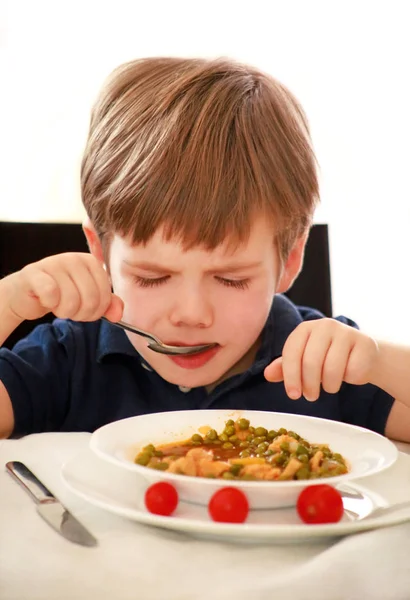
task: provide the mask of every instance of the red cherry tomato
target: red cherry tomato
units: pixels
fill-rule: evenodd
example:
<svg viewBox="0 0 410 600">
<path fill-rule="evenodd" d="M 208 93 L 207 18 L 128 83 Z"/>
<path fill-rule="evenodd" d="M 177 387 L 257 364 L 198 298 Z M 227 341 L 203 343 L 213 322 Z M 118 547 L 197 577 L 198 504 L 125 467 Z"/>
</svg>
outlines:
<svg viewBox="0 0 410 600">
<path fill-rule="evenodd" d="M 246 495 L 239 489 L 232 487 L 226 487 L 218 490 L 212 497 L 209 502 L 208 510 L 211 517 L 214 521 L 230 523 L 241 523 L 246 520 L 249 510 L 249 504 Z"/>
<path fill-rule="evenodd" d="M 341 520 L 344 511 L 342 498 L 339 492 L 333 487 L 327 484 L 310 485 L 303 489 L 298 498 L 297 503 L 297 511 L 302 521 L 308 524 L 314 524 L 335 523 Z"/>
<path fill-rule="evenodd" d="M 178 494 L 174 486 L 166 482 L 158 482 L 153 484 L 146 490 L 145 497 L 145 504 L 148 511 L 154 514 L 165 516 L 170 516 L 176 509 L 178 502 Z"/>
</svg>

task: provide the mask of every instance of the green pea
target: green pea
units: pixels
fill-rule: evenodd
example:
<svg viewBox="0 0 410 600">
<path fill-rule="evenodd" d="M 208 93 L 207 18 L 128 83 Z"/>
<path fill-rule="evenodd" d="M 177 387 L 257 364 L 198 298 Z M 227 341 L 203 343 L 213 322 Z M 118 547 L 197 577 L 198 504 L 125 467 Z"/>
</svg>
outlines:
<svg viewBox="0 0 410 600">
<path fill-rule="evenodd" d="M 300 454 L 302 455 L 297 455 L 297 459 L 301 462 L 307 464 L 309 462 L 309 458 L 307 454 Z"/>
<path fill-rule="evenodd" d="M 270 430 L 267 435 L 268 439 L 272 441 L 273 439 L 277 437 L 278 433 L 276 430 Z"/>
<path fill-rule="evenodd" d="M 229 479 L 231 480 L 235 478 L 235 476 L 230 471 L 226 471 L 222 474 L 222 478 L 225 479 Z"/>
<path fill-rule="evenodd" d="M 214 445 L 221 445 L 222 442 L 221 441 L 217 439 L 217 440 L 212 441 L 211 443 Z"/>
<path fill-rule="evenodd" d="M 151 454 L 148 452 L 141 452 L 135 459 L 135 463 L 144 466 L 146 466 L 149 462 L 151 458 Z"/>
<path fill-rule="evenodd" d="M 192 442 L 198 443 L 202 444 L 203 443 L 203 439 L 201 435 L 197 434 L 193 434 L 191 438 Z"/>
<path fill-rule="evenodd" d="M 155 450 L 155 446 L 153 444 L 149 444 L 143 448 L 143 451 L 150 452 L 148 453 L 153 453 Z"/>
<path fill-rule="evenodd" d="M 222 442 L 227 442 L 229 438 L 228 439 L 228 435 L 224 433 L 223 433 L 219 435 L 219 440 Z"/>
<path fill-rule="evenodd" d="M 226 427 L 225 428 L 224 433 L 229 437 L 235 434 L 235 427 L 233 426 L 228 426 Z"/>
<path fill-rule="evenodd" d="M 300 444 L 299 443 L 296 450 L 296 454 L 300 455 L 304 454 L 308 455 L 309 454 L 309 450 L 304 446 Z"/>
<path fill-rule="evenodd" d="M 230 419 L 225 422 L 225 426 L 234 426 L 234 421 L 231 419 Z"/>
<path fill-rule="evenodd" d="M 275 452 L 271 449 L 268 448 L 265 453 L 266 456 L 271 456 L 275 454 Z"/>
<path fill-rule="evenodd" d="M 218 437 L 217 431 L 214 429 L 212 429 L 208 431 L 206 435 L 206 440 L 213 441 L 215 441 Z"/>
<path fill-rule="evenodd" d="M 231 449 L 235 446 L 230 442 L 225 442 L 224 444 L 223 442 L 222 448 L 225 449 Z"/>
<path fill-rule="evenodd" d="M 272 462 L 279 466 L 283 466 L 287 459 L 287 457 L 283 454 L 276 454 Z"/>
<path fill-rule="evenodd" d="M 322 448 L 323 456 L 327 458 L 330 458 L 332 454 L 330 450 L 326 448 Z"/>
<path fill-rule="evenodd" d="M 341 454 L 339 453 L 334 453 L 333 455 L 333 459 L 337 461 L 338 462 L 342 462 L 344 465 L 344 460 Z"/>
<path fill-rule="evenodd" d="M 278 435 L 285 435 L 287 434 L 287 430 L 284 428 L 280 428 L 278 431 Z"/>
<path fill-rule="evenodd" d="M 263 427 L 257 427 L 255 430 L 255 434 L 258 436 L 266 436 L 268 433 L 267 429 Z"/>
<path fill-rule="evenodd" d="M 244 448 L 248 448 L 249 446 L 249 442 L 247 441 L 242 441 L 241 443 L 240 441 L 239 447 Z"/>
<path fill-rule="evenodd" d="M 255 432 L 255 428 L 253 426 L 249 426 L 249 428 L 248 428 L 250 432 L 250 433 L 254 433 Z"/>
<path fill-rule="evenodd" d="M 247 430 L 249 428 L 250 422 L 248 419 L 242 418 L 238 421 L 238 423 L 239 429 L 243 430 Z"/>
<path fill-rule="evenodd" d="M 253 434 L 249 434 L 246 438 L 247 441 L 249 442 L 253 442 L 254 438 L 254 435 Z"/>
<path fill-rule="evenodd" d="M 288 431 L 288 435 L 296 440 L 300 440 L 301 438 L 301 436 L 296 433 L 292 431 Z"/>
<path fill-rule="evenodd" d="M 168 469 L 169 465 L 168 463 L 164 462 L 158 462 L 160 463 L 155 463 L 152 467 L 153 469 L 158 470 L 164 471 Z"/>
<path fill-rule="evenodd" d="M 163 457 L 163 455 L 164 455 L 162 451 L 158 450 L 154 450 L 152 454 L 154 455 L 152 456 L 159 457 Z"/>
<path fill-rule="evenodd" d="M 266 441 L 266 436 L 256 436 L 253 441 L 255 443 L 253 444 L 259 445 L 261 443 Z"/>
<path fill-rule="evenodd" d="M 237 464 L 233 464 L 230 468 L 230 472 L 235 476 L 237 476 L 243 467 L 243 465 Z"/>
<path fill-rule="evenodd" d="M 233 435 L 229 437 L 229 441 L 235 445 L 238 441 L 239 441 L 237 436 L 235 435 Z"/>
<path fill-rule="evenodd" d="M 282 442 L 280 445 L 280 449 L 284 451 L 289 451 L 289 443 L 287 442 Z"/>
<path fill-rule="evenodd" d="M 267 449 L 269 445 L 268 442 L 263 442 L 259 444 L 258 443 L 257 450 L 260 451 L 265 452 Z"/>
<path fill-rule="evenodd" d="M 239 455 L 241 458 L 245 458 L 250 457 L 250 453 L 249 450 L 245 450 L 241 451 Z"/>
<path fill-rule="evenodd" d="M 308 468 L 304 466 L 300 468 L 299 469 L 295 475 L 296 479 L 300 480 L 305 479 L 309 479 L 310 472 Z"/>
</svg>

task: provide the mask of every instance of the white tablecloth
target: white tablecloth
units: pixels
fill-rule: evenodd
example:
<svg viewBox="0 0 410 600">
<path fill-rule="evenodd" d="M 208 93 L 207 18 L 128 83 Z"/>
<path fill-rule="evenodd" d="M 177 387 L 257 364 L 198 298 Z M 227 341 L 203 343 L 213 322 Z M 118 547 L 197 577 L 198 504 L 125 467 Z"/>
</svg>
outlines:
<svg viewBox="0 0 410 600">
<path fill-rule="evenodd" d="M 0 441 L 0 600 L 236 600 L 288 598 L 294 600 L 410 600 L 410 523 L 358 534 L 339 540 L 300 545 L 236 545 L 202 540 L 137 524 L 100 510 L 77 498 L 67 490 L 59 474 L 62 464 L 88 445 L 89 434 L 39 434 L 16 440 Z M 86 524 L 99 540 L 97 548 L 83 548 L 66 541 L 43 522 L 36 512 L 32 501 L 4 470 L 3 466 L 7 460 L 21 460 L 27 463 L 53 492 Z M 408 461 L 410 476 L 410 457 L 402 457 Z M 409 445 L 400 448 L 409 451 Z"/>
</svg>

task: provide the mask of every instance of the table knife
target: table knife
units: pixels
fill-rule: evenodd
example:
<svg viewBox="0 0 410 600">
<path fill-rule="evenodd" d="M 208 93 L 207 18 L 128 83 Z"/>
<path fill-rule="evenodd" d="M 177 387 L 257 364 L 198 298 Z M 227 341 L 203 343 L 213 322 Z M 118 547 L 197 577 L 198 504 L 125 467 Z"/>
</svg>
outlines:
<svg viewBox="0 0 410 600">
<path fill-rule="evenodd" d="M 70 541 L 85 546 L 97 546 L 97 540 L 61 503 L 39 480 L 26 465 L 18 461 L 11 461 L 6 463 L 6 468 L 8 472 L 29 494 L 36 503 L 37 511 L 44 520 L 53 528 L 65 538 Z"/>
</svg>

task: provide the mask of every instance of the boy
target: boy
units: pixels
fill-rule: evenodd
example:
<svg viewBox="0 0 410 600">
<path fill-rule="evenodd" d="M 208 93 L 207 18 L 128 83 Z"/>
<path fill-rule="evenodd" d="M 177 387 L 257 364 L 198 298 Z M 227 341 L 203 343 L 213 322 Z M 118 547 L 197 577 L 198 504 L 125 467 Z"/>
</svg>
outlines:
<svg viewBox="0 0 410 600">
<path fill-rule="evenodd" d="M 410 441 L 410 350 L 371 339 L 356 329 L 348 319 L 326 319 L 315 310 L 296 307 L 280 294 L 288 289 L 301 269 L 304 248 L 318 196 L 315 160 L 303 111 L 288 90 L 270 77 L 254 69 L 225 60 L 159 58 L 134 61 L 117 69 L 107 82 L 93 110 L 88 141 L 82 165 L 82 196 L 87 214 L 84 228 L 91 254 L 70 253 L 49 257 L 0 281 L 0 344 L 23 319 L 36 319 L 49 312 L 62 319 L 38 328 L 11 351 L 0 350 L 0 434 L 6 436 L 53 430 L 92 430 L 112 420 L 149 412 L 198 408 L 242 408 L 303 413 L 358 424 L 400 440 Z M 142 339 L 99 319 L 104 315 L 113 322 L 122 318 L 172 344 L 189 345 L 216 343 L 215 349 L 192 357 L 171 357 L 153 353 Z"/>
</svg>

